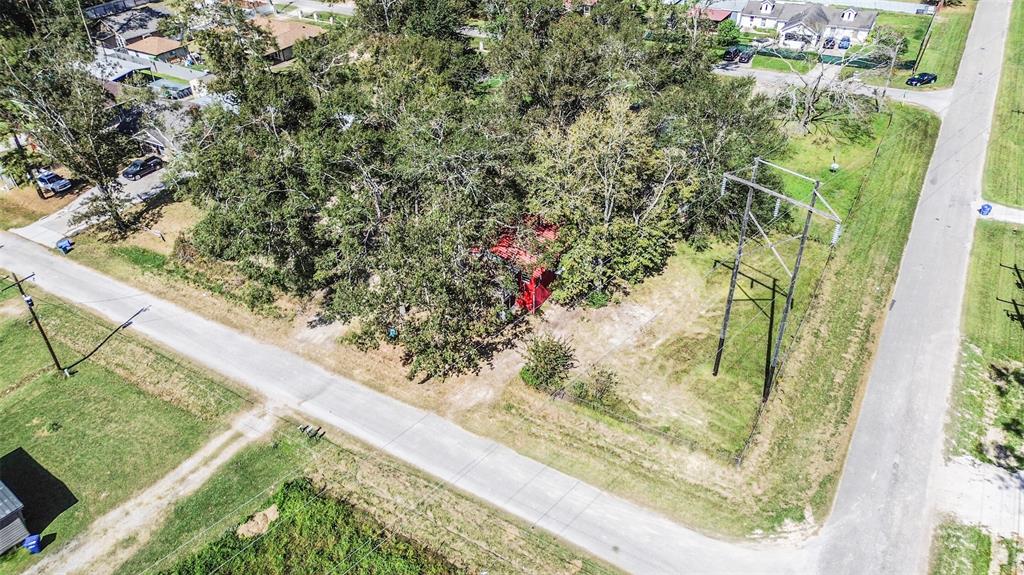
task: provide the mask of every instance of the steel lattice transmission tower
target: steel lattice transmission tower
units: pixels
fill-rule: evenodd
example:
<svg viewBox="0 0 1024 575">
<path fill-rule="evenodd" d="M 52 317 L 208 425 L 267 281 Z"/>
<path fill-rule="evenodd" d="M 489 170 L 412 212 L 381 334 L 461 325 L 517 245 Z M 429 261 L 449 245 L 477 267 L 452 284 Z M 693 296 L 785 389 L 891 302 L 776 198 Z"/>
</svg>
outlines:
<svg viewBox="0 0 1024 575">
<path fill-rule="evenodd" d="M 720 195 L 724 196 L 729 181 L 747 188 L 747 194 L 735 258 L 733 263 L 729 290 L 712 375 L 718 375 L 729 325 L 749 224 L 753 223 L 756 230 L 789 278 L 786 300 L 772 346 L 769 338 L 769 358 L 765 374 L 762 401 L 767 401 L 778 370 L 780 350 L 793 302 L 797 280 L 804 251 L 814 215 L 834 223 L 831 245 L 835 247 L 842 230 L 842 221 L 820 192 L 820 181 L 757 157 L 753 165 L 741 171 L 723 173 Z M 775 247 L 781 242 L 772 242 L 765 229 L 751 210 L 755 192 L 768 195 L 776 200 L 773 217 L 778 217 L 783 201 L 806 213 L 801 234 L 784 240 L 800 239 L 792 270 Z M 770 189 L 757 183 L 758 171 L 763 168 L 777 170 L 808 182 L 811 186 L 810 200 L 806 203 L 781 192 Z M 751 175 L 749 180 L 735 174 L 750 170 Z"/>
</svg>

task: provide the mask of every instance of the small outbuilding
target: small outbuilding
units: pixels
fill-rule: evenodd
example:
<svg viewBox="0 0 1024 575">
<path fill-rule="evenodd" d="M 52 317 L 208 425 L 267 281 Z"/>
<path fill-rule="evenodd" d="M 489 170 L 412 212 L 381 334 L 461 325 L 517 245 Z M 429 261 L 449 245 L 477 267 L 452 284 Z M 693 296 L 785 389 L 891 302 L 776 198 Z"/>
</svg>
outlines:
<svg viewBox="0 0 1024 575">
<path fill-rule="evenodd" d="M 4 483 L 0 481 L 0 554 L 22 543 L 29 534 L 23 516 L 24 505 Z"/>
</svg>

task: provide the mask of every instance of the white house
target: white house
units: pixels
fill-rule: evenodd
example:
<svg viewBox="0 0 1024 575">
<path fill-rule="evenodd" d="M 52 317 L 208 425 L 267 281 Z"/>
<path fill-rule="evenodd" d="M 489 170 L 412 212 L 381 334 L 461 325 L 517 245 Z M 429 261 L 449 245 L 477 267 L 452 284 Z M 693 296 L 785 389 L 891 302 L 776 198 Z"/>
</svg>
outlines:
<svg viewBox="0 0 1024 575">
<path fill-rule="evenodd" d="M 779 2 L 775 0 L 749 0 L 740 13 L 739 24 L 743 30 L 764 29 L 778 30 L 781 44 L 793 48 L 818 47 L 826 38 L 834 38 L 837 43 L 844 38 L 849 38 L 852 45 L 864 42 L 873 28 L 877 17 L 877 11 L 862 10 L 852 7 L 840 8 L 813 3 Z"/>
</svg>

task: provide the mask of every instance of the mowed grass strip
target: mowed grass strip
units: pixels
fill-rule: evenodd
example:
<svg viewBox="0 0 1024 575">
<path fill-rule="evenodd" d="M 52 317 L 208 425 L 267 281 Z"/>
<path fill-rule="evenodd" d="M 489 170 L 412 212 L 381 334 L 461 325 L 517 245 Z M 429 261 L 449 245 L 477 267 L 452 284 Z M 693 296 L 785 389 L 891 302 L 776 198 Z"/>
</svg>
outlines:
<svg viewBox="0 0 1024 575">
<path fill-rule="evenodd" d="M 141 377 L 182 382 L 174 377 L 164 355 L 126 333 L 118 336 L 115 343 L 78 366 L 72 379 L 57 374 L 40 337 L 18 298 L 8 299 L 14 290 L 8 290 L 0 307 L 0 453 L 3 458 L 2 478 L 26 504 L 25 514 L 30 531 L 42 534 L 47 545 L 43 555 L 71 539 L 92 521 L 164 475 L 197 449 L 238 405 L 238 397 L 230 396 L 211 405 L 206 401 L 188 401 L 186 388 L 161 398 L 161 385 L 156 382 L 146 389 L 118 373 L 129 362 Z M 66 363 L 83 354 L 78 347 L 88 340 L 94 345 L 103 337 L 100 321 L 30 288 L 59 357 Z M 18 548 L 0 558 L 0 575 L 19 572 L 34 558 Z M 130 343 L 133 356 L 115 357 L 115 349 L 126 350 Z M 193 384 L 212 386 L 214 382 L 191 380 Z"/>
<path fill-rule="evenodd" d="M 779 383 L 779 397 L 767 412 L 761 432 L 765 444 L 746 465 L 763 490 L 756 500 L 756 517 L 774 527 L 784 520 L 802 521 L 809 501 L 813 517 L 819 521 L 828 513 L 848 446 L 854 400 L 874 354 L 876 338 L 893 287 L 939 127 L 939 120 L 928 112 L 901 106 L 895 108 L 891 126 L 886 127 L 875 162 L 857 169 L 860 178 L 840 180 L 835 186 L 857 186 L 838 209 L 845 219 L 845 229 L 823 282 L 820 297 L 808 314 L 792 348 Z M 822 187 L 823 193 L 837 195 L 831 185 Z M 816 173 L 812 166 L 796 166 L 806 172 Z"/>
<path fill-rule="evenodd" d="M 992 556 L 992 538 L 979 527 L 947 521 L 937 527 L 932 546 L 932 557 L 930 575 L 988 575 Z"/>
<path fill-rule="evenodd" d="M 1006 41 L 1005 53 L 991 136 L 988 147 L 983 195 L 988 200 L 1014 206 L 1024 206 L 1024 2 L 1013 2 L 1009 34 Z"/>
<path fill-rule="evenodd" d="M 396 537 L 384 530 L 374 519 L 345 502 L 327 497 L 306 480 L 300 479 L 285 484 L 263 507 L 275 506 L 279 514 L 262 535 L 245 537 L 233 532 L 226 533 L 191 557 L 186 558 L 164 573 L 179 575 L 205 575 L 212 572 L 251 575 L 286 573 L 335 573 L 409 575 L 436 575 L 464 573 L 442 557 L 400 537 Z"/>
<path fill-rule="evenodd" d="M 958 381 L 954 391 L 949 429 L 949 448 L 952 453 L 970 455 L 980 460 L 1012 469 L 1018 465 L 1017 459 L 1024 451 L 1019 423 L 1022 411 L 1022 388 L 1014 383 L 1013 371 L 1024 358 L 1024 318 L 1018 315 L 1024 308 L 1024 269 L 1018 277 L 1017 268 L 1024 268 L 1024 226 L 984 220 L 978 222 L 975 232 L 964 305 L 964 341 Z"/>
</svg>

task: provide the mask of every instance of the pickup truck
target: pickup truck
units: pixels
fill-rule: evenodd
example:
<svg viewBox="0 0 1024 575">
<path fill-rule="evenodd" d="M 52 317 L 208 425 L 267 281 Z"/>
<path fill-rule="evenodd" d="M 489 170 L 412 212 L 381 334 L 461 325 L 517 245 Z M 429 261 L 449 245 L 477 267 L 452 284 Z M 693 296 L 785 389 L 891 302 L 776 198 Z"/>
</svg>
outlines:
<svg viewBox="0 0 1024 575">
<path fill-rule="evenodd" d="M 68 180 L 48 170 L 42 170 L 37 176 L 37 181 L 42 190 L 59 194 L 69 191 L 72 187 L 72 183 Z"/>
</svg>

